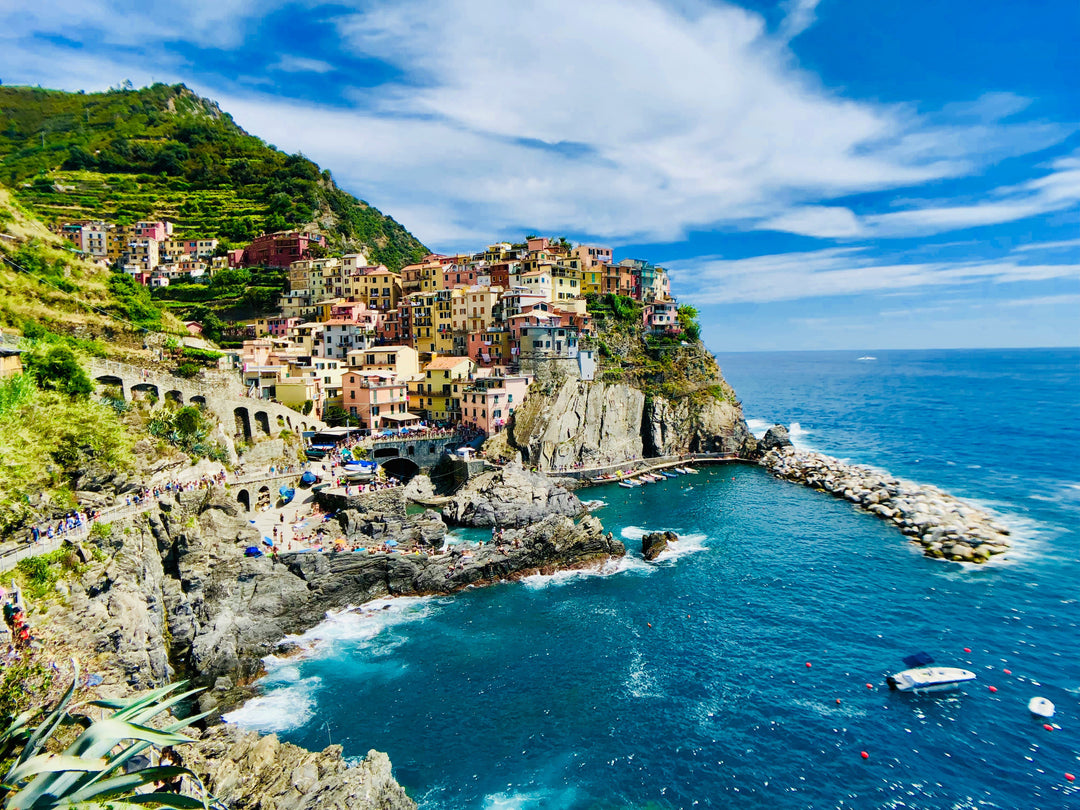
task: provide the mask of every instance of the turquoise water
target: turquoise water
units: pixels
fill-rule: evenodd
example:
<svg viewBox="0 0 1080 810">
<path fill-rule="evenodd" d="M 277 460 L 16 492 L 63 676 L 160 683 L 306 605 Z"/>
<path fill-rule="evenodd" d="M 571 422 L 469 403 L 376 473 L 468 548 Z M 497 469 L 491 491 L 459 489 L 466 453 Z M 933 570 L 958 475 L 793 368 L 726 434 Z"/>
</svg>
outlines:
<svg viewBox="0 0 1080 810">
<path fill-rule="evenodd" d="M 885 523 L 827 496 L 772 479 L 754 466 L 725 466 L 636 490 L 608 487 L 587 493 L 607 502 L 597 513 L 633 555 L 603 574 L 570 573 L 468 592 L 451 598 L 399 600 L 331 619 L 307 635 L 312 654 L 302 661 L 270 662 L 263 696 L 233 718 L 312 748 L 340 742 L 351 757 L 373 748 L 389 752 L 398 778 L 424 808 L 940 807 L 1061 808 L 1080 805 L 1080 780 L 1069 784 L 1063 774 L 1080 770 L 1080 351 L 799 353 L 719 356 L 752 424 L 797 421 L 796 442 L 948 489 L 997 510 L 1017 530 L 1010 558 L 976 570 L 926 559 Z M 972 667 L 980 679 L 957 696 L 919 697 L 888 692 L 882 680 L 903 655 L 925 648 L 942 664 Z M 641 532 L 662 527 L 683 535 L 677 551 L 650 565 L 639 558 Z M 1057 704 L 1056 728 L 1048 732 L 1024 708 L 1038 694 Z"/>
</svg>

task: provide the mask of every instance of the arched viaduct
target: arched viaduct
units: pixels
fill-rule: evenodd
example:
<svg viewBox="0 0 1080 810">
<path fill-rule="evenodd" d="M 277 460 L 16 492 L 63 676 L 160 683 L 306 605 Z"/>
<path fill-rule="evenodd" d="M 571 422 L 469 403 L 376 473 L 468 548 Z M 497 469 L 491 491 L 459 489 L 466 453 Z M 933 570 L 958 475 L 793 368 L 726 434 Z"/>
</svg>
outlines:
<svg viewBox="0 0 1080 810">
<path fill-rule="evenodd" d="M 232 434 L 245 442 L 261 436 L 277 436 L 284 428 L 296 432 L 322 429 L 326 424 L 311 415 L 303 415 L 279 403 L 246 397 L 239 377 L 235 372 L 205 371 L 200 379 L 186 379 L 167 373 L 118 362 L 93 358 L 89 365 L 90 374 L 99 386 L 116 387 L 125 401 L 141 398 L 168 399 L 183 405 L 199 405 L 215 415 L 227 431 L 233 426 Z"/>
</svg>

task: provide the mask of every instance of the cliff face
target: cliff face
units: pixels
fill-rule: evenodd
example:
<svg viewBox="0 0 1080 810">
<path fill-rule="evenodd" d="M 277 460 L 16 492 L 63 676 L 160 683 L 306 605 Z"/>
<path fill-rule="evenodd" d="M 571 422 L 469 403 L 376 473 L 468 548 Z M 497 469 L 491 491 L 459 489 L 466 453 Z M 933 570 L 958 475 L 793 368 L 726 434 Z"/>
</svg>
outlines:
<svg viewBox="0 0 1080 810">
<path fill-rule="evenodd" d="M 623 383 L 587 382 L 567 378 L 550 393 L 536 392 L 515 412 L 512 426 L 493 444 L 494 452 L 508 454 L 518 451 L 526 463 L 545 469 L 569 468 L 577 464 L 586 467 L 598 467 L 648 457 L 710 452 L 745 453 L 753 439 L 743 418 L 741 406 L 729 398 L 722 398 L 709 390 L 699 390 L 676 397 L 646 393 L 639 388 Z"/>
</svg>

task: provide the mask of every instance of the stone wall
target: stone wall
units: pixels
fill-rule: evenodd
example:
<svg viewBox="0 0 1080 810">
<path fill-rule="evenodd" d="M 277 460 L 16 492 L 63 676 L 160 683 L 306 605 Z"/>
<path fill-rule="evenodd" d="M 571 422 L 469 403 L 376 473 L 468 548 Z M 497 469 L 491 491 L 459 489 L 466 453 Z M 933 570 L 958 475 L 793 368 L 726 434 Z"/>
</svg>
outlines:
<svg viewBox="0 0 1080 810">
<path fill-rule="evenodd" d="M 346 496 L 338 491 L 321 490 L 315 493 L 316 501 L 325 512 L 337 512 L 347 510 L 369 513 L 375 513 L 404 519 L 406 514 L 406 501 L 404 495 L 404 488 L 399 486 L 389 489 L 367 492 Z"/>
</svg>

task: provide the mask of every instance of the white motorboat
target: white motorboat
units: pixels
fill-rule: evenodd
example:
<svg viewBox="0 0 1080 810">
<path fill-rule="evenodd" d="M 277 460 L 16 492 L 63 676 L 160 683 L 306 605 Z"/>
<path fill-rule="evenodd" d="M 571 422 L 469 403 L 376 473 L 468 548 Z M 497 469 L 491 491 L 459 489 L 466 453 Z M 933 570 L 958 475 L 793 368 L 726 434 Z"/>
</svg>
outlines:
<svg viewBox="0 0 1080 810">
<path fill-rule="evenodd" d="M 1049 718 L 1053 716 L 1055 712 L 1055 705 L 1049 700 L 1042 697 L 1033 697 L 1028 704 L 1028 708 L 1031 713 L 1040 717 Z"/>
<path fill-rule="evenodd" d="M 950 667 L 921 667 L 905 670 L 888 676 L 886 680 L 890 688 L 895 690 L 915 693 L 949 691 L 958 689 L 962 683 L 975 680 L 976 674 L 968 670 Z"/>
</svg>

